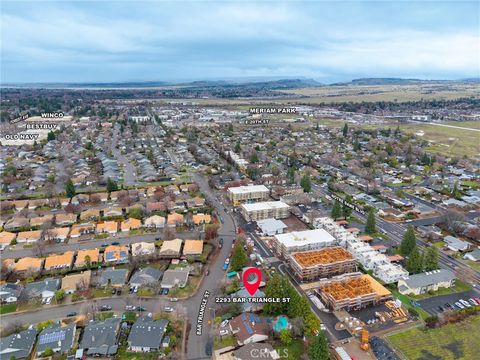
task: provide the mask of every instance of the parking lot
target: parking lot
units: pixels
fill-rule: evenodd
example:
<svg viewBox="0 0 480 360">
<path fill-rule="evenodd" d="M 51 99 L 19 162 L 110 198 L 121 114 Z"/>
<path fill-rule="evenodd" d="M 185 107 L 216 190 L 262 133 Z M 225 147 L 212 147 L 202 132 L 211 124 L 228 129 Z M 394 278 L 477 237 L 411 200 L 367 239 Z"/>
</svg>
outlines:
<svg viewBox="0 0 480 360">
<path fill-rule="evenodd" d="M 442 313 L 438 306 L 442 306 L 444 309 L 447 302 L 453 305 L 460 299 L 468 301 L 469 298 L 476 297 L 480 298 L 480 294 L 475 290 L 469 290 L 471 291 L 459 293 L 444 295 L 437 296 L 417 301 L 425 311 L 432 315 Z M 455 309 L 458 310 L 457 306 Z"/>
<path fill-rule="evenodd" d="M 399 358 L 393 351 L 390 347 L 383 339 L 376 337 L 372 337 L 370 340 L 371 349 L 377 358 L 379 360 L 400 360 Z"/>
</svg>

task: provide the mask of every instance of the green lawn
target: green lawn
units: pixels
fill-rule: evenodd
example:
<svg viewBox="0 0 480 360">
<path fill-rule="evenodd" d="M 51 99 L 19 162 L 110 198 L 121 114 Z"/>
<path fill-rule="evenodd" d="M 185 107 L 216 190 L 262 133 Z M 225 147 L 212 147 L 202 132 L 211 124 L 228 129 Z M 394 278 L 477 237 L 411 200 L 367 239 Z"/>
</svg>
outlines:
<svg viewBox="0 0 480 360">
<path fill-rule="evenodd" d="M 153 290 L 153 289 L 146 287 L 140 287 L 137 293 L 138 296 L 154 296 L 155 294 Z"/>
<path fill-rule="evenodd" d="M 214 339 L 214 347 L 216 350 L 229 346 L 234 346 L 236 345 L 236 341 L 234 336 L 232 335 L 228 335 L 226 336 L 215 336 Z"/>
<path fill-rule="evenodd" d="M 290 345 L 286 346 L 280 343 L 279 344 L 278 346 L 274 346 L 274 348 L 279 354 L 281 359 L 292 360 L 294 360 L 301 359 L 306 350 L 304 347 L 302 340 L 296 339 L 294 339 Z"/>
<path fill-rule="evenodd" d="M 13 312 L 15 312 L 17 308 L 17 305 L 15 304 L 5 304 L 0 306 L 0 314 L 5 314 Z"/>
<path fill-rule="evenodd" d="M 100 312 L 96 314 L 97 319 L 100 320 L 104 320 L 110 318 L 112 318 L 114 314 L 113 311 L 109 311 L 111 312 Z"/>
<path fill-rule="evenodd" d="M 112 295 L 111 293 L 111 289 L 93 289 L 93 297 L 96 298 L 104 297 L 108 297 Z"/>
<path fill-rule="evenodd" d="M 449 324 L 440 328 L 427 330 L 416 328 L 400 333 L 388 336 L 389 341 L 404 354 L 409 360 L 424 360 L 428 359 L 437 360 L 455 360 L 459 359 L 469 360 L 478 359 L 478 331 L 480 328 L 480 316 L 472 316 L 464 321 L 454 324 Z"/>
<path fill-rule="evenodd" d="M 125 320 L 127 322 L 133 323 L 135 322 L 137 318 L 135 313 L 130 311 L 126 311 L 128 312 L 124 312 L 122 316 L 122 320 Z"/>
<path fill-rule="evenodd" d="M 433 245 L 439 249 L 442 249 L 445 245 L 446 244 L 442 241 L 437 241 L 439 242 L 434 242 Z"/>
</svg>

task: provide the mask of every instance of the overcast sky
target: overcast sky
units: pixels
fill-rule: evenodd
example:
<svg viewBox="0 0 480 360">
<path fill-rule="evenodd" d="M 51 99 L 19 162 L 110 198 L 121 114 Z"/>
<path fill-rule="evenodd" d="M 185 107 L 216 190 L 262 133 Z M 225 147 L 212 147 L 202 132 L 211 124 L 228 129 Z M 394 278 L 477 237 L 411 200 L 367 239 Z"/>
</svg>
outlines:
<svg viewBox="0 0 480 360">
<path fill-rule="evenodd" d="M 49 1 L 1 0 L 1 82 L 75 82 L 168 81 L 254 77 L 304 76 L 326 83 L 361 77 L 405 77 L 443 79 L 479 77 L 480 31 L 480 2 L 440 1 L 382 1 L 378 2 L 356 1 L 260 1 L 256 2 L 214 1 L 175 2 L 161 1 L 100 1 L 90 0 L 53 2 Z"/>
</svg>

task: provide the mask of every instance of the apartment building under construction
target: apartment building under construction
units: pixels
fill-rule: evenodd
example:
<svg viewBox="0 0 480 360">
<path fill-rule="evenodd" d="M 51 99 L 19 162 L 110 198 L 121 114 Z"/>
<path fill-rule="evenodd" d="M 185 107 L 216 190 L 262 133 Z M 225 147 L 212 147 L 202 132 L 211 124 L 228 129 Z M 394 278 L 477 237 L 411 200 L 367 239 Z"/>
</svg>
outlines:
<svg viewBox="0 0 480 360">
<path fill-rule="evenodd" d="M 371 276 L 357 272 L 338 276 L 324 281 L 320 285 L 316 291 L 324 303 L 330 308 L 334 310 L 344 309 L 349 310 L 355 310 L 383 302 L 392 298 L 391 293 Z"/>
<path fill-rule="evenodd" d="M 310 251 L 298 252 L 292 254 L 288 256 L 288 262 L 294 273 L 297 278 L 302 281 L 311 281 L 334 276 L 346 273 L 355 272 L 357 269 L 357 262 L 354 258 L 348 251 L 341 247 L 330 247 L 322 249 Z"/>
</svg>

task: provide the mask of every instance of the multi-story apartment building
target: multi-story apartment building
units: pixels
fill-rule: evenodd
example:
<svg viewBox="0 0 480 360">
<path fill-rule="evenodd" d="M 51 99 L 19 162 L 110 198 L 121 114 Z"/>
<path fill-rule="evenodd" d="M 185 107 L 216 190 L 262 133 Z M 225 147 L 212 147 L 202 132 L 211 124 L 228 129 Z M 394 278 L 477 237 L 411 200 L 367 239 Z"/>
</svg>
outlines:
<svg viewBox="0 0 480 360">
<path fill-rule="evenodd" d="M 236 205 L 242 202 L 255 201 L 268 200 L 270 192 L 266 186 L 262 185 L 249 185 L 247 186 L 232 187 L 228 189 L 228 194 L 231 201 Z"/>
<path fill-rule="evenodd" d="M 289 212 L 290 206 L 280 201 L 268 201 L 266 202 L 262 202 L 246 204 L 241 204 L 241 210 L 242 214 L 247 221 L 254 221 L 274 218 L 275 219 L 281 219 L 289 217 Z"/>
<path fill-rule="evenodd" d="M 335 238 L 323 229 L 317 229 L 313 230 L 309 230 L 296 232 L 297 231 L 275 235 L 272 242 L 273 248 L 276 253 L 281 256 L 286 257 L 289 253 L 321 249 L 335 245 L 337 243 Z"/>
</svg>

